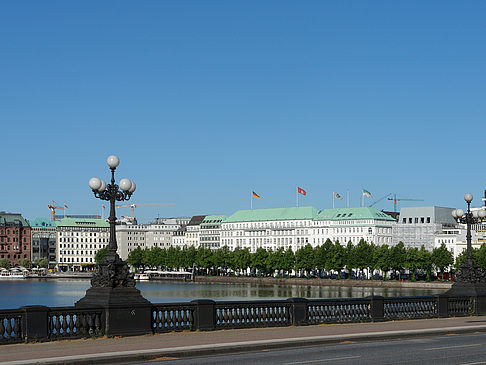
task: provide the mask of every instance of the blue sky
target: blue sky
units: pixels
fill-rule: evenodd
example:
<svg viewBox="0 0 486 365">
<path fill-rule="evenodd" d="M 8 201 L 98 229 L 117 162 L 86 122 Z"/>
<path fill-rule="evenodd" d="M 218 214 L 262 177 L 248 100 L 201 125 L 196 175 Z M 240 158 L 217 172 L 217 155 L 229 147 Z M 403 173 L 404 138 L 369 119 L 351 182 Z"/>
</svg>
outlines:
<svg viewBox="0 0 486 365">
<path fill-rule="evenodd" d="M 92 176 L 108 179 L 107 156 L 116 153 L 122 160 L 116 176 L 132 178 L 138 184 L 133 203 L 174 203 L 175 207 L 137 208 L 138 217 L 226 214 L 249 208 L 252 189 L 264 198 L 253 203 L 255 208 L 294 206 L 296 185 L 306 189 L 309 195 L 300 199 L 300 205 L 312 205 L 319 209 L 331 207 L 333 190 L 345 197 L 349 190 L 351 206 L 359 206 L 362 187 L 378 198 L 390 192 L 406 198 L 425 199 L 402 204 L 463 207 L 463 193 L 472 192 L 477 206 L 486 184 L 484 163 L 486 72 L 486 3 L 479 1 L 459 2 L 449 1 L 305 1 L 13 1 L 0 4 L 0 109 L 2 157 L 2 187 L 0 210 L 20 212 L 29 219 L 50 214 L 46 206 L 51 200 L 68 204 L 70 214 L 97 214 L 101 205 L 87 186 Z M 392 211 L 393 203 L 383 199 L 376 207 Z M 129 215 L 126 208 L 117 215 Z"/>
</svg>

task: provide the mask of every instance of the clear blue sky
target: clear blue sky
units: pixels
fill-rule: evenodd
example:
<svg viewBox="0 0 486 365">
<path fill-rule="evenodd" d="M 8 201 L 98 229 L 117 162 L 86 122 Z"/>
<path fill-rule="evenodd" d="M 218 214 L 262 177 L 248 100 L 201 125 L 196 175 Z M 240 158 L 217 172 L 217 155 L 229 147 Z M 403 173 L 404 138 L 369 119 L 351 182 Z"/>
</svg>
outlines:
<svg viewBox="0 0 486 365">
<path fill-rule="evenodd" d="M 108 179 L 107 155 L 117 154 L 121 161 L 117 176 L 132 178 L 139 186 L 132 200 L 138 203 L 175 203 L 176 207 L 138 208 L 138 217 L 226 214 L 249 208 L 251 189 L 264 197 L 253 204 L 255 208 L 294 206 L 296 185 L 308 190 L 308 197 L 300 199 L 300 205 L 312 205 L 319 209 L 332 207 L 331 193 L 336 191 L 344 197 L 349 189 L 351 206 L 358 206 L 362 187 L 378 198 L 388 193 L 426 201 L 406 204 L 463 207 L 463 193 L 472 192 L 476 205 L 486 186 L 485 154 L 486 76 L 486 2 L 482 1 L 203 1 L 3 1 L 0 7 L 0 106 L 2 166 L 0 210 L 19 212 L 30 219 L 50 215 L 46 205 L 52 200 L 69 205 L 71 214 L 97 214 L 102 203 L 93 197 L 87 182 L 93 176 Z M 384 199 L 376 208 L 392 210 L 394 205 Z M 336 207 L 345 206 L 345 201 L 338 201 Z M 129 215 L 126 208 L 117 215 Z"/>
</svg>

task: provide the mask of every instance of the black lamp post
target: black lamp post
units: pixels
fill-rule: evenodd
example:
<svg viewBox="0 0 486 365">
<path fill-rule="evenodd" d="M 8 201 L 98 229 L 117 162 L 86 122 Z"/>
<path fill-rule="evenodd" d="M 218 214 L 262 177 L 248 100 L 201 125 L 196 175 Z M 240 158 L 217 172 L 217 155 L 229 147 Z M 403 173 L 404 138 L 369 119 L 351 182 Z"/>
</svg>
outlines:
<svg viewBox="0 0 486 365">
<path fill-rule="evenodd" d="M 469 296 L 486 295 L 486 282 L 483 271 L 473 262 L 472 251 L 472 246 L 471 225 L 482 222 L 486 216 L 486 210 L 476 210 L 471 212 L 470 206 L 473 199 L 473 195 L 468 193 L 464 197 L 467 204 L 467 211 L 465 212 L 461 209 L 457 209 L 451 212 L 453 217 L 458 223 L 466 224 L 466 241 L 467 245 L 466 252 L 466 260 L 460 267 L 456 275 L 456 281 L 452 287 L 448 292 L 448 294 Z"/>
<path fill-rule="evenodd" d="M 105 333 L 109 335 L 129 335 L 147 333 L 151 332 L 150 315 L 150 302 L 143 298 L 139 290 L 135 288 L 134 274 L 130 272 L 127 263 L 121 259 L 117 252 L 115 202 L 129 200 L 136 188 L 136 184 L 128 179 L 121 179 L 118 186 L 115 182 L 115 171 L 119 164 L 119 158 L 113 155 L 108 157 L 107 162 L 111 172 L 111 183 L 107 184 L 99 178 L 90 178 L 89 185 L 96 198 L 110 202 L 110 214 L 109 218 L 110 228 L 110 234 L 107 257 L 99 265 L 91 281 L 91 287 L 86 292 L 86 296 L 76 303 L 76 307 L 100 307 L 105 308 Z"/>
</svg>

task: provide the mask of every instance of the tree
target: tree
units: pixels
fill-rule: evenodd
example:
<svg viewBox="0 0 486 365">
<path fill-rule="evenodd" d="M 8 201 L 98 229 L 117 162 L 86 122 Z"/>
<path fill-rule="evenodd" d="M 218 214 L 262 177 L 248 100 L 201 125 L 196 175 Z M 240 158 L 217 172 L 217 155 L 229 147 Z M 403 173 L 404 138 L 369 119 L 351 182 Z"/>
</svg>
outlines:
<svg viewBox="0 0 486 365">
<path fill-rule="evenodd" d="M 384 245 L 380 246 L 377 246 L 375 250 L 374 249 L 373 260 L 375 263 L 375 268 L 376 268 L 380 270 L 384 273 L 384 280 L 387 280 L 387 276 L 388 272 L 391 268 L 391 259 L 390 249 L 388 245 Z"/>
<path fill-rule="evenodd" d="M 332 270 L 338 271 L 338 274 L 344 267 L 345 254 L 345 250 L 344 247 L 338 242 L 340 241 L 336 241 L 332 246 L 330 250 L 328 263 L 327 261 L 326 265 L 326 269 L 327 271 Z M 338 277 L 339 279 L 339 274 Z"/>
<path fill-rule="evenodd" d="M 0 266 L 1 268 L 10 269 L 11 267 L 11 263 L 9 259 L 5 258 L 0 258 Z"/>
<path fill-rule="evenodd" d="M 289 247 L 285 252 L 283 256 L 282 269 L 288 273 L 290 276 L 291 271 L 295 269 L 295 255 L 291 248 Z"/>
<path fill-rule="evenodd" d="M 412 282 L 416 280 L 415 274 L 416 276 L 416 270 L 420 267 L 419 258 L 419 250 L 415 247 L 411 248 L 410 248 L 406 251 L 405 258 L 405 263 L 404 267 L 411 271 L 412 278 Z"/>
<path fill-rule="evenodd" d="M 396 275 L 397 271 L 399 274 L 401 269 L 405 266 L 406 250 L 404 246 L 403 242 L 400 241 L 397 245 L 393 246 L 390 250 L 390 256 L 389 258 L 390 262 L 390 266 L 394 271 Z M 398 274 L 398 278 L 399 280 L 399 276 Z"/>
<path fill-rule="evenodd" d="M 313 253 L 314 253 L 312 246 L 308 243 L 307 245 L 298 249 L 295 254 L 295 265 L 297 270 L 303 270 L 309 272 L 314 268 L 314 257 Z"/>
<path fill-rule="evenodd" d="M 426 276 L 427 281 L 430 281 L 430 274 L 432 270 L 432 255 L 430 251 L 429 251 L 422 245 L 421 249 L 419 251 L 418 268 L 426 272 L 427 278 Z"/>
<path fill-rule="evenodd" d="M 252 254 L 251 259 L 251 263 L 253 268 L 255 268 L 265 275 L 269 272 L 267 265 L 268 263 L 268 253 L 265 249 L 261 248 L 258 248 L 254 254 Z"/>
<path fill-rule="evenodd" d="M 19 260 L 19 265 L 26 268 L 30 269 L 32 267 L 32 263 L 31 260 L 27 259 L 28 258 L 24 258 Z"/>
<path fill-rule="evenodd" d="M 433 249 L 432 254 L 432 262 L 435 267 L 441 272 L 442 276 L 446 268 L 450 267 L 454 262 L 453 253 L 449 251 L 443 242 L 442 245 Z M 482 245 L 481 249 L 484 247 Z"/>
<path fill-rule="evenodd" d="M 212 265 L 212 254 L 210 249 L 208 248 L 203 247 L 199 247 L 197 253 L 196 261 L 196 265 L 200 268 L 209 269 Z"/>
<path fill-rule="evenodd" d="M 34 261 L 34 265 L 37 267 L 42 268 L 48 268 L 49 262 L 47 258 L 39 258 Z"/>
<path fill-rule="evenodd" d="M 135 248 L 137 249 L 131 251 L 128 256 L 127 260 L 126 260 L 129 265 L 133 266 L 137 270 L 144 265 L 144 255 L 143 250 L 139 247 Z"/>
<path fill-rule="evenodd" d="M 97 251 L 94 258 L 96 264 L 98 265 L 102 262 L 103 262 L 109 252 L 108 247 L 105 246 Z"/>
</svg>

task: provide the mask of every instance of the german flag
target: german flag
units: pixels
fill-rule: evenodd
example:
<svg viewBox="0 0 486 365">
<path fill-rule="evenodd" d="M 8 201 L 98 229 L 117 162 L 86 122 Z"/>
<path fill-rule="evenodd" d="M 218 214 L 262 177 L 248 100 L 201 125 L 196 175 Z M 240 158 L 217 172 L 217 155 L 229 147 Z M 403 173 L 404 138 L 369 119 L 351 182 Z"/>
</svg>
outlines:
<svg viewBox="0 0 486 365">
<path fill-rule="evenodd" d="M 253 191 L 252 194 L 253 198 L 261 199 L 261 197 Z"/>
</svg>

